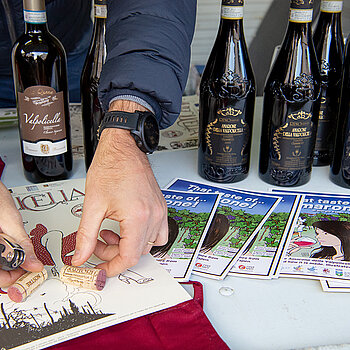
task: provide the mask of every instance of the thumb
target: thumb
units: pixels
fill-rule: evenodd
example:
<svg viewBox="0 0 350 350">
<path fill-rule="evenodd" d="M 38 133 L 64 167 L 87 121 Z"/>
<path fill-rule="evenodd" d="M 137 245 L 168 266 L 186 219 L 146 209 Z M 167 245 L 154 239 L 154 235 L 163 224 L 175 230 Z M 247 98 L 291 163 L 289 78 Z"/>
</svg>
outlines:
<svg viewBox="0 0 350 350">
<path fill-rule="evenodd" d="M 104 212 L 99 212 L 85 203 L 86 201 L 84 203 L 82 216 L 79 227 L 77 232 L 76 241 L 75 253 L 72 259 L 72 265 L 77 266 L 81 265 L 88 260 L 93 253 L 96 247 L 97 239 L 101 224 L 104 218 Z"/>
</svg>

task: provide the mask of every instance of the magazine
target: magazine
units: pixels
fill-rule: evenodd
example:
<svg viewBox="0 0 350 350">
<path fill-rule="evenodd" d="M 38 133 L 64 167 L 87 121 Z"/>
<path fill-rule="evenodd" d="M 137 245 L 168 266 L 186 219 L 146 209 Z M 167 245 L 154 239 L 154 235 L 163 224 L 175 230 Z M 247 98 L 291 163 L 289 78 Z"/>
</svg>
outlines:
<svg viewBox="0 0 350 350">
<path fill-rule="evenodd" d="M 84 197 L 85 180 L 79 179 L 16 187 L 9 189 L 22 216 L 25 229 L 32 241 L 36 255 L 43 262 L 49 278 L 42 284 L 22 303 L 16 303 L 10 300 L 5 289 L 0 289 L 0 348 L 29 350 L 40 349 L 122 322 L 173 306 L 191 298 L 187 293 L 150 255 L 143 256 L 138 265 L 112 278 L 108 278 L 104 289 L 100 291 L 86 289 L 62 283 L 59 277 L 59 270 L 65 265 L 70 265 L 75 247 L 75 238 L 81 215 Z M 118 223 L 107 219 L 102 227 L 118 231 Z M 94 268 L 99 261 L 92 256 L 84 266 Z"/>
</svg>

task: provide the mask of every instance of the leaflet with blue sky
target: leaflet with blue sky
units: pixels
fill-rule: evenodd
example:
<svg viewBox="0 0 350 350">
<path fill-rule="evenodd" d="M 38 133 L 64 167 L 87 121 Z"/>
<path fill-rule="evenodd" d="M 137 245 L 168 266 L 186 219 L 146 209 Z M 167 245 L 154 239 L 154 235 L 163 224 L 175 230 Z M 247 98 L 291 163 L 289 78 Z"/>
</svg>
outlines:
<svg viewBox="0 0 350 350">
<path fill-rule="evenodd" d="M 182 179 L 175 179 L 166 187 L 169 189 L 197 193 L 217 193 L 221 194 L 220 204 L 215 214 L 214 218 L 197 259 L 192 273 L 215 279 L 223 279 L 253 238 L 260 229 L 279 202 L 281 197 L 272 195 L 224 188 Z"/>
<path fill-rule="evenodd" d="M 288 246 L 288 237 L 294 222 L 297 218 L 302 205 L 303 195 L 283 194 L 281 200 L 267 220 L 251 242 L 245 251 L 240 257 L 237 262 L 230 270 L 229 275 L 237 275 L 244 277 L 268 279 L 278 277 L 282 265 L 283 257 Z"/>
<path fill-rule="evenodd" d="M 283 276 L 319 279 L 325 279 L 330 278 L 338 280 L 350 280 L 350 195 L 328 194 L 302 191 L 298 192 L 293 193 L 301 193 L 305 194 L 305 198 L 289 244 L 280 275 Z M 273 193 L 292 193 L 289 191 L 282 191 L 279 189 L 273 189 Z"/>
<path fill-rule="evenodd" d="M 162 190 L 163 195 L 167 203 L 168 213 L 169 238 L 167 244 L 161 247 L 153 247 L 151 253 L 156 260 L 178 281 L 188 281 L 201 247 L 219 203 L 220 195 L 212 193 L 208 194 L 205 193 L 197 194 L 168 190 Z"/>
</svg>

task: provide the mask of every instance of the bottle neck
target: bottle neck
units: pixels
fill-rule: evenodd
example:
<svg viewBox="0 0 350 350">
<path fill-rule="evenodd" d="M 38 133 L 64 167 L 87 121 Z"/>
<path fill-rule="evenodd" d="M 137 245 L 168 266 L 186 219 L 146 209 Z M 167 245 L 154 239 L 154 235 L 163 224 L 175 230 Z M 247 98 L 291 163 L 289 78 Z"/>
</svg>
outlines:
<svg viewBox="0 0 350 350">
<path fill-rule="evenodd" d="M 295 32 L 299 33 L 299 35 L 305 36 L 311 38 L 312 34 L 311 24 L 312 24 L 313 11 L 312 7 L 302 8 L 298 8 L 297 6 L 293 7 L 291 5 L 289 16 L 289 20 L 287 29 L 287 33 L 291 34 Z"/>
<path fill-rule="evenodd" d="M 233 32 L 239 34 L 243 34 L 243 0 L 235 0 L 234 5 L 229 5 L 227 0 L 223 0 L 221 8 L 221 18 L 220 22 L 219 33 L 224 32 L 228 33 Z"/>
<path fill-rule="evenodd" d="M 341 0 L 332 0 L 334 1 L 326 0 L 322 0 L 321 2 L 320 9 L 320 13 L 337 14 L 341 14 L 343 6 L 343 1 Z"/>
<path fill-rule="evenodd" d="M 25 33 L 32 32 L 41 32 L 48 31 L 45 4 L 45 0 L 23 0 L 23 9 L 25 25 Z"/>
</svg>

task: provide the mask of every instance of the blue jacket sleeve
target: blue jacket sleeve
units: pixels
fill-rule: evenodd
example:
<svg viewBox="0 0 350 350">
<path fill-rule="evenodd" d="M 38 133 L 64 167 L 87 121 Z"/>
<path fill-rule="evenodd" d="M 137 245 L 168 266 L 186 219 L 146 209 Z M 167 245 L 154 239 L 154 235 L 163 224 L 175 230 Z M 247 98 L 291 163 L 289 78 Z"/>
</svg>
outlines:
<svg viewBox="0 0 350 350">
<path fill-rule="evenodd" d="M 183 91 L 187 80 L 190 58 L 190 47 L 194 31 L 197 0 L 112 0 L 108 4 L 108 13 L 106 35 L 107 57 L 101 75 L 99 89 L 99 96 L 104 109 L 107 110 L 110 100 L 121 95 L 132 95 L 142 99 L 152 106 L 161 128 L 165 128 L 174 123 L 180 111 Z"/>
</svg>

